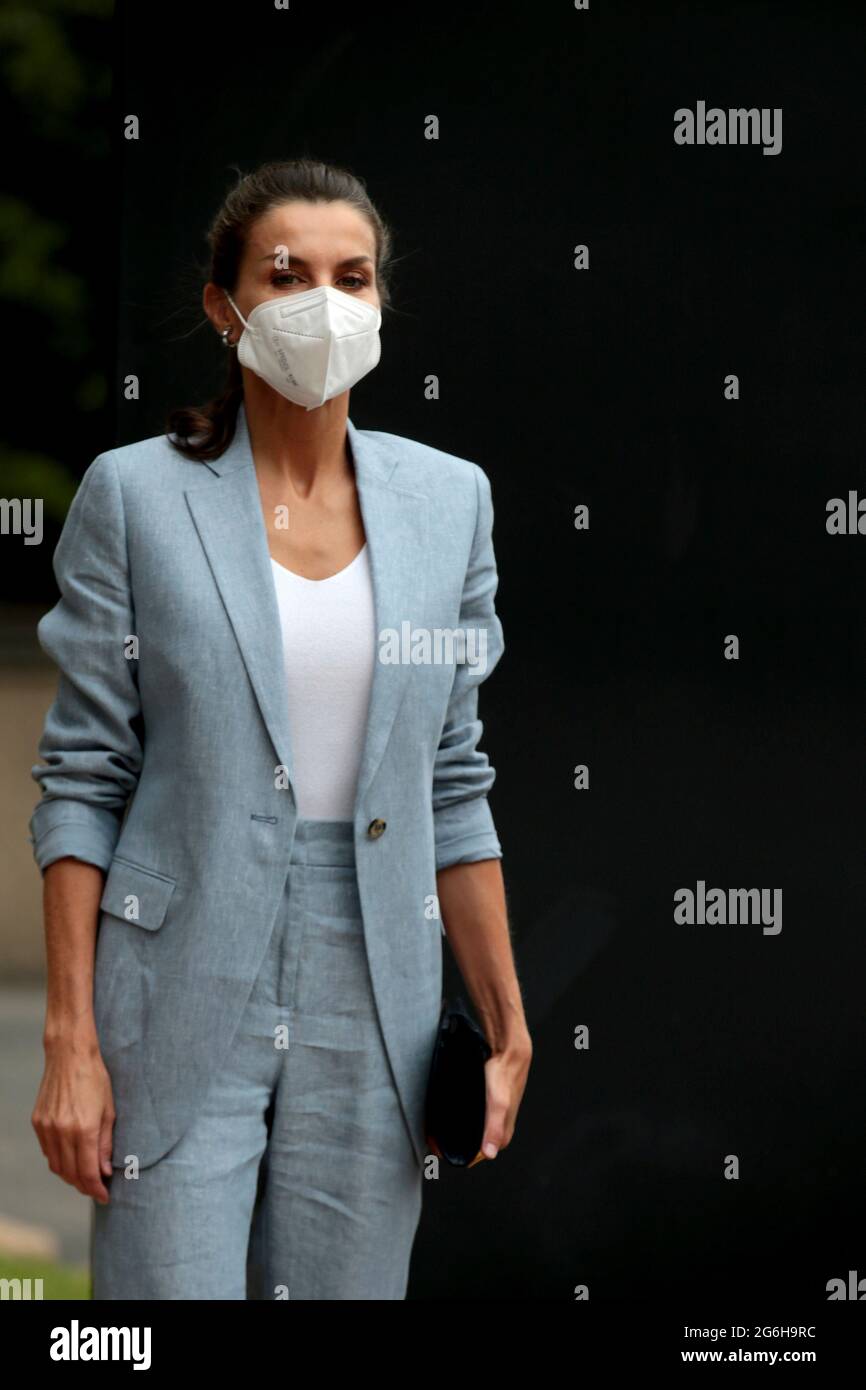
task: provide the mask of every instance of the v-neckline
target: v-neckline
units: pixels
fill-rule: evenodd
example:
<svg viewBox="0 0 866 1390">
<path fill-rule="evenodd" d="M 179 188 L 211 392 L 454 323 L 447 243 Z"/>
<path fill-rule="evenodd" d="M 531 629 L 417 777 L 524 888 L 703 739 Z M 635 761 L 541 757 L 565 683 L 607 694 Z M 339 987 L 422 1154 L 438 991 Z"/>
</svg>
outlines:
<svg viewBox="0 0 866 1390">
<path fill-rule="evenodd" d="M 307 584 L 319 585 L 328 583 L 346 574 L 363 556 L 367 548 L 366 539 L 361 548 L 353 559 L 339 571 L 330 576 L 326 576 L 321 579 L 314 579 L 300 574 L 283 565 L 271 555 L 271 563 L 284 574 Z"/>
</svg>

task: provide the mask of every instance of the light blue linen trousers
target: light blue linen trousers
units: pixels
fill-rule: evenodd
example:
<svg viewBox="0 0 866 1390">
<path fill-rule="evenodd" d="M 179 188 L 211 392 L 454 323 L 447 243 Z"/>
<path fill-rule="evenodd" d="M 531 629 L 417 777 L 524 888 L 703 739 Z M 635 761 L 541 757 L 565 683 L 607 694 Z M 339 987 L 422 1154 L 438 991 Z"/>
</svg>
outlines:
<svg viewBox="0 0 866 1390">
<path fill-rule="evenodd" d="M 92 1241 L 93 1297 L 98 1300 L 228 1300 L 237 1299 L 390 1300 L 405 1299 L 411 1252 L 421 1212 L 423 1179 L 403 1117 L 372 992 L 357 879 L 352 821 L 298 819 L 283 907 L 228 1052 L 182 1139 L 157 1162 L 131 1177 L 115 1167 L 108 1206 L 94 1203 Z"/>
</svg>

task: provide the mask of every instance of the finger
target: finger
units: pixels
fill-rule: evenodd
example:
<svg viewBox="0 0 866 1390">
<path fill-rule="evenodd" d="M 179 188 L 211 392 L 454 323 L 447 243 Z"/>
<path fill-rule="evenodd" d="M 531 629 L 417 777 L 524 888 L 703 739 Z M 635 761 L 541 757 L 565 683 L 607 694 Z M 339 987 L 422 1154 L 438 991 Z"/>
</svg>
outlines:
<svg viewBox="0 0 866 1390">
<path fill-rule="evenodd" d="M 99 1169 L 99 1156 L 100 1134 L 96 1130 L 79 1136 L 77 1147 L 77 1166 L 81 1190 L 103 1205 L 108 1203 L 108 1192 L 102 1180 Z"/>
<path fill-rule="evenodd" d="M 78 1157 L 76 1140 L 72 1132 L 68 1131 L 59 1135 L 60 1165 L 60 1176 L 84 1195 L 84 1190 L 78 1174 Z"/>
<path fill-rule="evenodd" d="M 31 1115 L 31 1125 L 37 1138 L 40 1148 L 44 1155 L 48 1158 L 46 1139 L 47 1133 L 42 1119 Z"/>
<path fill-rule="evenodd" d="M 55 1130 L 51 1127 L 43 1126 L 39 1135 L 41 1146 L 51 1172 L 61 1177 L 61 1157 L 59 1139 Z"/>
<path fill-rule="evenodd" d="M 499 1151 L 504 1146 L 508 1106 L 501 1102 L 492 1102 L 488 1107 L 482 1145 L 482 1151 L 489 1159 L 495 1159 Z"/>
<path fill-rule="evenodd" d="M 105 1177 L 110 1177 L 113 1171 L 112 1163 L 114 1114 L 111 1110 L 107 1110 L 103 1118 L 99 1141 L 99 1161 L 101 1171 Z"/>
</svg>

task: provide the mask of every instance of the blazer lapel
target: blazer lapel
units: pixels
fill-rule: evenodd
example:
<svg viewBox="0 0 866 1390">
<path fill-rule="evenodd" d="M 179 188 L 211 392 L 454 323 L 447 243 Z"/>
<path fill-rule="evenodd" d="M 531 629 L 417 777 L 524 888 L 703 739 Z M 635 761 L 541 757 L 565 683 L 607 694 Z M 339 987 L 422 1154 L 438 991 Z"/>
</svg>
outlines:
<svg viewBox="0 0 866 1390">
<path fill-rule="evenodd" d="M 364 747 L 359 770 L 356 811 L 385 753 L 397 712 L 408 686 L 409 665 L 405 662 L 386 664 L 381 659 L 381 644 L 386 634 L 397 632 L 403 657 L 406 653 L 402 639 L 405 623 L 410 629 L 424 618 L 428 566 L 427 537 L 429 498 L 394 486 L 388 481 L 399 459 L 397 443 L 357 430 L 349 420 L 348 429 L 371 564 L 376 618 L 376 655 Z"/>
<path fill-rule="evenodd" d="M 217 479 L 186 489 L 187 502 L 227 612 L 279 764 L 285 766 L 290 783 L 293 778 L 292 746 L 280 620 L 263 512 L 244 408 L 241 404 L 234 439 L 222 457 L 205 465 Z M 391 486 L 389 481 L 400 457 L 390 436 L 375 436 L 359 431 L 349 418 L 347 428 L 371 565 L 375 610 L 376 658 L 358 781 L 357 807 L 382 760 L 407 682 L 408 664 L 387 665 L 379 659 L 381 636 L 392 629 L 401 635 L 404 621 L 413 624 L 423 612 L 426 588 L 427 497 Z"/>
<path fill-rule="evenodd" d="M 245 440 L 236 434 L 234 442 L 217 463 L 223 465 L 216 478 L 186 490 L 187 502 L 229 618 L 258 703 L 272 741 L 278 763 L 283 765 L 291 782 L 293 767 L 280 623 L 266 531 L 254 465 Z M 207 466 L 216 473 L 216 466 L 210 462 Z"/>
</svg>

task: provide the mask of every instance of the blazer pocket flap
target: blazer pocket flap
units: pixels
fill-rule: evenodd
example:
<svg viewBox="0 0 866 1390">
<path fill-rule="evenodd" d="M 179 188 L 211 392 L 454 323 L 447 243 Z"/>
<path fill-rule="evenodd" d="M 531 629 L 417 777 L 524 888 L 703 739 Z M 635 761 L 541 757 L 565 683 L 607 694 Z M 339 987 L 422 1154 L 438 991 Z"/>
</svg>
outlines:
<svg viewBox="0 0 866 1390">
<path fill-rule="evenodd" d="M 100 903 L 100 910 L 148 930 L 156 930 L 162 925 L 168 905 L 176 886 L 175 880 L 115 856 L 110 865 Z"/>
</svg>

